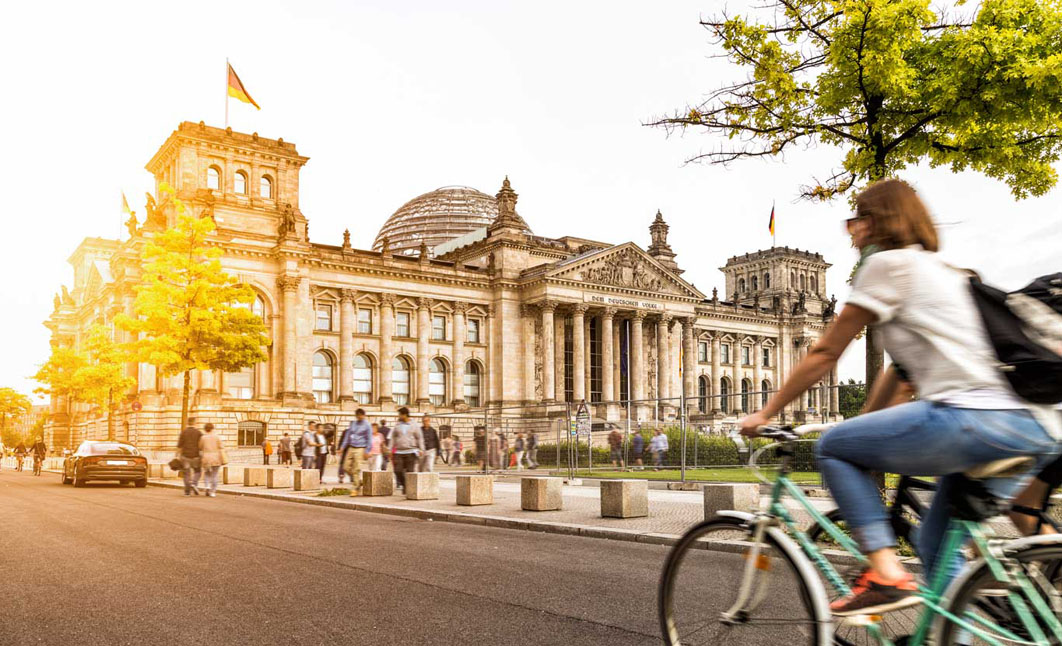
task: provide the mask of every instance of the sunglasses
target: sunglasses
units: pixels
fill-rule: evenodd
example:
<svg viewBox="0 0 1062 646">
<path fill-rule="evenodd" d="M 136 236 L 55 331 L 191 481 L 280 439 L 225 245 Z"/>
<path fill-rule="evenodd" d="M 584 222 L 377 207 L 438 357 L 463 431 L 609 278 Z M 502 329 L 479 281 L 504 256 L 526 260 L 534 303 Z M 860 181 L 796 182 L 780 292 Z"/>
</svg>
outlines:
<svg viewBox="0 0 1062 646">
<path fill-rule="evenodd" d="M 849 218 L 844 221 L 845 229 L 848 234 L 853 234 L 855 225 L 859 222 L 866 220 L 868 216 L 856 216 Z"/>
</svg>

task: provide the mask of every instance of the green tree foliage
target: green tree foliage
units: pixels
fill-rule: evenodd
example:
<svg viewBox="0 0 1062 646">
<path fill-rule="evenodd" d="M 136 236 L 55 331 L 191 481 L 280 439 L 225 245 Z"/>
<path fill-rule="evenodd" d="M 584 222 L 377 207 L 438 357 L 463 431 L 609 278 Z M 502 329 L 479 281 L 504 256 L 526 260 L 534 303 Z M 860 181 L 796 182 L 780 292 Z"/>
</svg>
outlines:
<svg viewBox="0 0 1062 646">
<path fill-rule="evenodd" d="M 26 438 L 16 437 L 8 428 L 9 419 L 26 414 L 32 409 L 32 403 L 28 397 L 9 387 L 1 387 L 0 392 L 0 435 L 5 445 L 15 445 Z"/>
<path fill-rule="evenodd" d="M 866 402 L 867 396 L 867 389 L 863 384 L 859 384 L 852 379 L 849 379 L 847 384 L 841 384 L 839 388 L 839 397 L 838 401 L 840 414 L 846 419 L 856 416 L 860 414 Z"/>
<path fill-rule="evenodd" d="M 134 307 L 136 316 L 119 315 L 116 319 L 120 327 L 137 334 L 139 339 L 131 344 L 136 361 L 154 364 L 163 376 L 183 374 L 181 427 L 187 426 L 191 371 L 199 369 L 235 371 L 267 359 L 262 347 L 270 343 L 264 322 L 249 309 L 255 295 L 251 289 L 223 271 L 219 258 L 223 252 L 209 240 L 216 226 L 210 217 L 198 218 L 188 215 L 182 201 L 173 197 L 178 219 L 176 226 L 159 234 L 148 242 L 143 253 L 143 272 Z M 164 183 L 159 189 L 173 194 L 173 189 Z"/>
<path fill-rule="evenodd" d="M 108 440 L 115 440 L 115 423 L 114 414 L 124 392 L 135 386 L 136 380 L 126 374 L 126 363 L 129 359 L 129 353 L 113 341 L 110 328 L 97 325 L 92 328 L 89 333 L 84 354 L 86 361 L 77 374 L 79 399 L 106 410 L 108 423 Z"/>
<path fill-rule="evenodd" d="M 926 0 L 769 0 L 740 15 L 718 14 L 702 21 L 726 59 L 745 72 L 745 78 L 708 94 L 706 98 L 651 123 L 669 129 L 697 129 L 726 138 L 723 145 L 693 159 L 724 164 L 744 158 L 773 157 L 799 146 L 829 145 L 839 149 L 838 163 L 802 188 L 804 198 L 829 199 L 922 162 L 959 171 L 971 169 L 1005 182 L 1016 198 L 1043 194 L 1057 183 L 1056 169 L 1062 137 L 1062 0 L 989 0 L 969 5 L 959 2 L 932 5 Z M 882 368 L 883 357 L 868 338 L 867 384 L 871 384 Z"/>
</svg>

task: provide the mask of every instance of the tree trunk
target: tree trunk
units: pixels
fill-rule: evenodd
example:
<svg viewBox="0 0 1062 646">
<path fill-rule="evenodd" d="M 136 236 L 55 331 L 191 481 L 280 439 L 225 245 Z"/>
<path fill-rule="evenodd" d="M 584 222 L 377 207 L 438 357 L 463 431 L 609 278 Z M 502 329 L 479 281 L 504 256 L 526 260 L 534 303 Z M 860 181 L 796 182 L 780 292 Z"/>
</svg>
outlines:
<svg viewBox="0 0 1062 646">
<path fill-rule="evenodd" d="M 108 394 L 108 423 L 107 437 L 108 441 L 115 441 L 114 418 L 113 391 L 109 389 Z"/>
<path fill-rule="evenodd" d="M 188 414 L 190 387 L 190 370 L 186 370 L 183 374 L 183 382 L 182 403 L 180 429 L 183 431 L 188 425 Z"/>
</svg>

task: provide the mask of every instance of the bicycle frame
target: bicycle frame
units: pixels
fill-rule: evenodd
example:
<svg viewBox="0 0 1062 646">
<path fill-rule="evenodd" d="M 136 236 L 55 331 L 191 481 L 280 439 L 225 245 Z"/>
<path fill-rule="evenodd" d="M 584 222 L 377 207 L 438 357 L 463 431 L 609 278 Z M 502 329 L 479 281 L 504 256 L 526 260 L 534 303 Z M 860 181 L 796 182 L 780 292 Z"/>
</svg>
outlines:
<svg viewBox="0 0 1062 646">
<path fill-rule="evenodd" d="M 1030 642 L 984 618 L 971 613 L 958 618 L 942 605 L 949 583 L 946 566 L 938 567 L 927 586 L 919 586 L 918 594 L 925 608 L 919 619 L 916 630 L 907 643 L 911 646 L 921 646 L 926 643 L 935 620 L 939 616 L 994 646 L 1008 646 L 1012 644 L 1047 644 L 1047 637 L 1037 621 L 1037 616 L 1046 624 L 1052 636 L 1062 642 L 1062 626 L 1048 604 L 1013 560 L 1004 554 L 1000 542 L 993 539 L 977 521 L 951 520 L 936 563 L 949 564 L 970 536 L 988 568 L 998 581 L 1008 589 L 1007 596 L 1025 628 L 1035 641 Z M 754 537 L 762 537 L 762 527 L 780 522 L 832 588 L 841 595 L 850 594 L 850 588 L 819 548 L 798 526 L 782 502 L 785 497 L 790 497 L 806 512 L 847 552 L 863 563 L 867 562 L 854 540 L 814 507 L 798 486 L 787 477 L 793 452 L 787 441 L 777 445 L 782 459 L 779 473 L 772 486 L 771 500 L 767 512 L 758 513 L 752 520 Z M 872 622 L 866 628 L 881 646 L 894 646 Z M 752 567 L 747 567 L 739 602 L 733 609 L 744 603 L 751 584 Z M 758 557 L 758 542 L 751 560 L 756 561 Z"/>
</svg>

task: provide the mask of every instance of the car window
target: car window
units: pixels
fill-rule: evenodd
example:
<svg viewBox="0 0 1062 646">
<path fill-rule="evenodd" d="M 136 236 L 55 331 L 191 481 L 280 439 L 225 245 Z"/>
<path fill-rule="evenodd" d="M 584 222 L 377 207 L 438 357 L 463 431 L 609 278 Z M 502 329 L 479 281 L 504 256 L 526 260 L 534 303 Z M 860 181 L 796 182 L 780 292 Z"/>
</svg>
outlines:
<svg viewBox="0 0 1062 646">
<path fill-rule="evenodd" d="M 97 443 L 90 446 L 92 455 L 139 455 L 139 452 L 133 446 L 116 443 Z"/>
</svg>

